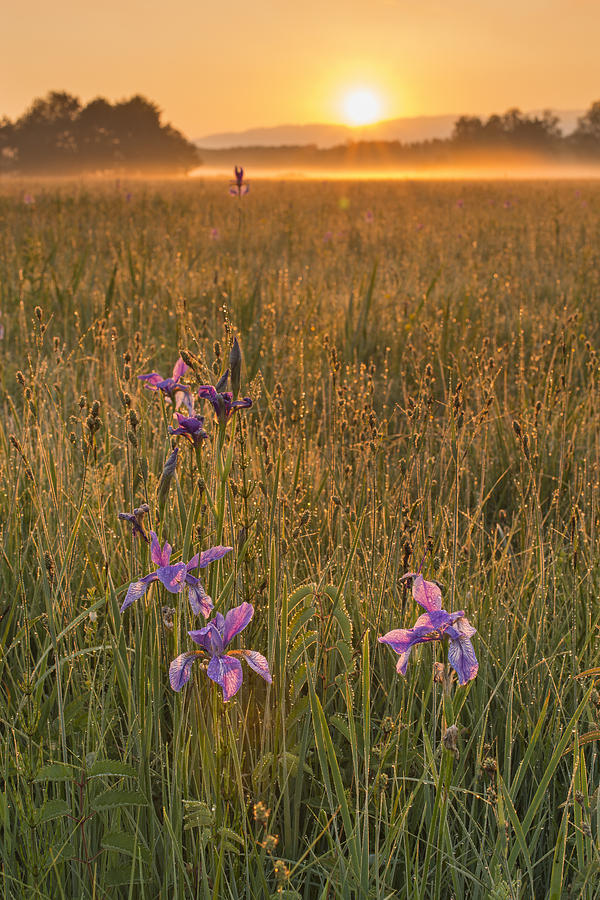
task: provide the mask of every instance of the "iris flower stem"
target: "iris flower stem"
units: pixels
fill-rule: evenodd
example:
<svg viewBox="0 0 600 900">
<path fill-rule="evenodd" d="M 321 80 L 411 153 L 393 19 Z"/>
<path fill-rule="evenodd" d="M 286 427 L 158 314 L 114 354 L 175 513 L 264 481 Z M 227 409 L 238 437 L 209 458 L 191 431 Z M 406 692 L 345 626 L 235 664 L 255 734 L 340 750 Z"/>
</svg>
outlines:
<svg viewBox="0 0 600 900">
<path fill-rule="evenodd" d="M 169 426 L 169 419 L 167 413 L 166 404 L 164 394 L 162 392 L 158 392 L 160 396 L 160 400 L 163 419 L 165 427 L 165 432 L 168 438 L 169 432 L 168 430 Z"/>
<path fill-rule="evenodd" d="M 452 752 L 446 749 L 442 743 L 441 748 L 442 758 L 439 770 L 436 792 L 432 816 L 428 832 L 426 850 L 421 885 L 419 895 L 419 900 L 423 900 L 426 895 L 428 876 L 433 851 L 436 847 L 436 868 L 434 897 L 440 897 L 442 856 L 441 847 L 445 825 L 449 790 L 453 766 L 454 756 Z M 450 673 L 448 661 L 448 640 L 444 639 L 442 643 L 443 665 L 444 666 L 442 687 L 443 691 L 443 721 L 442 726 L 445 730 L 454 723 L 454 716 L 451 690 Z"/>
<path fill-rule="evenodd" d="M 225 424 L 219 425 L 219 431 L 216 452 L 216 460 L 217 472 L 219 479 L 219 485 L 217 505 L 216 542 L 221 543 L 224 524 L 225 510 L 225 504 L 227 480 L 232 467 L 235 442 L 232 437 L 229 444 L 224 462 L 223 460 L 225 441 Z M 232 426 L 235 428 L 235 419 Z"/>
</svg>

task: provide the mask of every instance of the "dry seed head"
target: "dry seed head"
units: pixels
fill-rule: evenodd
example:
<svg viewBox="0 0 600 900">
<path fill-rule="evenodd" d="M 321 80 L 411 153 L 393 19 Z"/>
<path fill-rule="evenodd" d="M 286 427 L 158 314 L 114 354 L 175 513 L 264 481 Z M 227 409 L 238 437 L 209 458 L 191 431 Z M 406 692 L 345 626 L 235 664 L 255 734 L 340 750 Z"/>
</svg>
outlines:
<svg viewBox="0 0 600 900">
<path fill-rule="evenodd" d="M 45 551 L 44 558 L 45 566 L 49 582 L 53 586 L 55 582 L 55 567 L 53 557 L 49 551 Z"/>
<path fill-rule="evenodd" d="M 392 718 L 387 715 L 382 721 L 381 727 L 383 734 L 390 734 L 394 729 L 394 722 Z"/>
<path fill-rule="evenodd" d="M 131 375 L 131 368 L 129 364 L 125 364 L 123 368 L 123 380 L 127 382 L 130 381 Z"/>
<path fill-rule="evenodd" d="M 176 610 L 168 606 L 162 606 L 162 618 L 164 627 L 169 630 L 172 630 L 174 625 L 174 617 Z"/>
<path fill-rule="evenodd" d="M 289 877 L 289 870 L 283 860 L 279 859 L 274 862 L 274 872 L 275 878 L 277 882 L 280 887 L 284 885 L 288 881 Z"/>
<path fill-rule="evenodd" d="M 84 409 L 87 405 L 87 399 L 85 395 L 81 395 L 79 399 L 79 405 L 80 409 Z"/>
<path fill-rule="evenodd" d="M 434 683 L 442 684 L 444 680 L 445 668 L 442 662 L 438 661 L 434 663 L 433 670 L 433 677 Z"/>
<path fill-rule="evenodd" d="M 457 760 L 459 757 L 458 742 L 459 733 L 457 725 L 451 725 L 445 731 L 442 738 L 442 742 L 445 749 L 453 753 L 453 754 Z"/>
<path fill-rule="evenodd" d="M 487 756 L 482 759 L 480 766 L 481 770 L 490 778 L 495 778 L 497 769 L 497 764 L 495 758 L 490 756 Z"/>
<path fill-rule="evenodd" d="M 270 809 L 268 809 L 262 801 L 257 801 L 253 806 L 253 816 L 255 821 L 264 826 L 267 824 L 270 814 Z"/>
<path fill-rule="evenodd" d="M 130 409 L 129 416 L 129 421 L 131 426 L 134 430 L 138 427 L 139 423 L 139 418 L 135 410 Z M 130 402 L 130 397 L 129 400 Z"/>
<path fill-rule="evenodd" d="M 188 349 L 183 348 L 179 350 L 180 356 L 184 363 L 192 369 L 196 374 L 201 367 L 200 361 L 195 354 L 194 354 Z"/>
<path fill-rule="evenodd" d="M 268 854 L 272 854 L 275 850 L 279 842 L 279 837 L 275 834 L 267 835 L 260 845 Z"/>
<path fill-rule="evenodd" d="M 42 309 L 39 305 L 34 308 L 34 312 L 36 317 L 40 322 L 42 321 L 43 313 Z"/>
<path fill-rule="evenodd" d="M 23 386 L 25 385 L 25 379 L 23 374 L 21 370 L 18 370 L 16 374 L 16 378 L 19 384 Z"/>
</svg>

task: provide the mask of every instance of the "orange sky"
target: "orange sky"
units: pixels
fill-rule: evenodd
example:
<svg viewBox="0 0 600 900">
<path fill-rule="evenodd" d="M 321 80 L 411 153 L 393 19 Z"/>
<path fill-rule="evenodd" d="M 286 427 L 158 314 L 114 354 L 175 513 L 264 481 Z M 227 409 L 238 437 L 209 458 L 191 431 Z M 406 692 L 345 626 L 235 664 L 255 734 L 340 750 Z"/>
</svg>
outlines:
<svg viewBox="0 0 600 900">
<path fill-rule="evenodd" d="M 15 118 L 36 97 L 51 89 L 68 90 L 86 101 L 100 94 L 114 100 L 139 92 L 160 104 L 165 118 L 193 138 L 212 132 L 275 124 L 344 121 L 343 94 L 352 87 L 366 87 L 380 95 L 383 118 L 444 113 L 488 113 L 509 108 L 587 108 L 592 100 L 600 99 L 600 0 L 277 0 L 209 0 L 160 0 L 109 0 L 87 3 L 76 0 L 21 0 L 3 7 L 0 35 L 0 114 Z"/>
</svg>

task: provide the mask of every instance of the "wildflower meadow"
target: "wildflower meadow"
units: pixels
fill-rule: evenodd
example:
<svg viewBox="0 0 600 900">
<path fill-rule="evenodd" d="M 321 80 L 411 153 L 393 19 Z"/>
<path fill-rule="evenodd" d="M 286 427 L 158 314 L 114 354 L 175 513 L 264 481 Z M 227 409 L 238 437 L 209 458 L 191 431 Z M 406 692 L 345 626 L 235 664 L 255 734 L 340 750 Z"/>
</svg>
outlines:
<svg viewBox="0 0 600 900">
<path fill-rule="evenodd" d="M 600 898 L 600 185 L 594 182 L 275 181 L 255 179 L 237 165 L 232 180 L 6 182 L 0 185 L 0 828 L 2 897 L 47 900 L 241 900 L 245 898 L 376 900 L 504 900 Z"/>
</svg>

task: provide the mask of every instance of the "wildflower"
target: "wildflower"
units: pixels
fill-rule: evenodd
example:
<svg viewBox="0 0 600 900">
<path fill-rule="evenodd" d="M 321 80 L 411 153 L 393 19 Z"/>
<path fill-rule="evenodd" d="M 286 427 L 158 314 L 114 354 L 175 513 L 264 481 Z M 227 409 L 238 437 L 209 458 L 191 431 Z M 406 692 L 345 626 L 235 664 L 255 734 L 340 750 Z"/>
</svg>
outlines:
<svg viewBox="0 0 600 900">
<path fill-rule="evenodd" d="M 198 395 L 200 399 L 205 399 L 211 402 L 220 425 L 225 425 L 233 412 L 237 409 L 248 408 L 252 407 L 252 402 L 251 398 L 247 397 L 240 400 L 233 400 L 233 392 L 223 390 L 227 385 L 229 378 L 229 369 L 227 369 L 215 387 L 211 385 L 202 385 L 198 390 Z"/>
<path fill-rule="evenodd" d="M 249 189 L 249 184 L 243 180 L 244 176 L 244 169 L 240 166 L 235 166 L 234 169 L 235 180 L 230 182 L 230 186 L 229 191 L 232 196 L 240 197 L 248 193 Z"/>
<path fill-rule="evenodd" d="M 144 515 L 150 512 L 148 504 L 144 504 L 140 507 L 134 509 L 132 513 L 122 512 L 118 513 L 118 518 L 127 521 L 131 524 L 132 532 L 134 538 L 138 533 L 147 543 L 150 540 L 143 527 L 142 522 Z"/>
<path fill-rule="evenodd" d="M 155 372 L 138 376 L 138 379 L 144 382 L 144 386 L 149 390 L 154 391 L 160 390 L 174 403 L 176 408 L 183 404 L 185 405 L 191 415 L 193 411 L 193 402 L 189 385 L 182 383 L 179 379 L 187 372 L 188 367 L 184 361 L 179 357 L 173 369 L 173 374 L 171 378 L 163 379 L 161 375 Z"/>
<path fill-rule="evenodd" d="M 220 233 L 218 228 L 214 227 L 212 227 L 210 231 L 210 236 L 212 240 L 218 240 L 220 236 Z"/>
<path fill-rule="evenodd" d="M 203 427 L 204 421 L 204 417 L 187 417 L 177 412 L 176 415 L 180 427 L 176 428 L 169 427 L 169 433 L 172 435 L 182 435 L 190 439 L 195 447 L 201 444 L 203 440 L 207 439 L 208 435 Z"/>
<path fill-rule="evenodd" d="M 232 550 L 231 547 L 217 546 L 196 555 L 187 563 L 181 562 L 170 566 L 171 546 L 167 541 L 161 549 L 156 533 L 151 530 L 151 559 L 158 567 L 156 571 L 130 584 L 120 611 L 122 613 L 134 602 L 142 597 L 151 583 L 158 581 L 171 593 L 180 593 L 186 584 L 189 589 L 189 599 L 192 612 L 196 615 L 202 613 L 207 619 L 214 605 L 198 578 L 189 573 L 197 567 L 202 568 L 219 559 Z"/>
<path fill-rule="evenodd" d="M 211 657 L 206 671 L 209 678 L 222 687 L 224 700 L 228 701 L 239 691 L 243 679 L 241 663 L 237 657 L 241 657 L 268 683 L 272 682 L 267 659 L 257 651 L 247 650 L 224 652 L 231 640 L 248 625 L 254 614 L 253 606 L 245 601 L 241 605 L 230 610 L 224 618 L 219 612 L 203 629 L 188 632 L 193 641 L 203 648 Z M 189 651 L 176 658 L 170 665 L 169 675 L 172 688 L 178 692 L 189 681 L 192 663 L 204 654 L 200 651 Z"/>
<path fill-rule="evenodd" d="M 25 205 L 32 205 L 35 203 L 35 199 L 33 195 L 26 191 L 23 197 L 23 201 Z"/>
<path fill-rule="evenodd" d="M 396 669 L 401 674 L 405 676 L 410 655 L 414 646 L 420 643 L 442 640 L 448 640 L 448 661 L 457 673 L 459 684 L 463 685 L 476 676 L 478 669 L 478 664 L 470 638 L 476 633 L 476 629 L 471 626 L 462 610 L 450 613 L 442 609 L 442 596 L 440 587 L 434 582 L 425 581 L 421 574 L 409 573 L 403 579 L 412 578 L 413 596 L 416 602 L 427 611 L 418 618 L 413 628 L 393 630 L 377 640 L 383 643 L 389 644 L 399 657 Z"/>
</svg>

